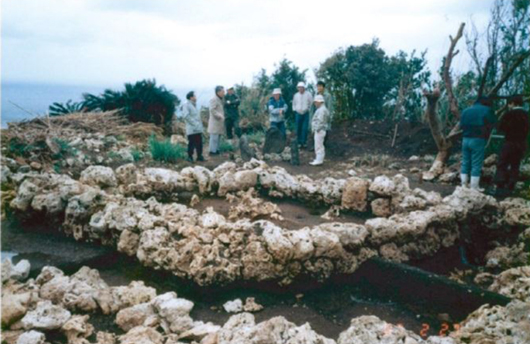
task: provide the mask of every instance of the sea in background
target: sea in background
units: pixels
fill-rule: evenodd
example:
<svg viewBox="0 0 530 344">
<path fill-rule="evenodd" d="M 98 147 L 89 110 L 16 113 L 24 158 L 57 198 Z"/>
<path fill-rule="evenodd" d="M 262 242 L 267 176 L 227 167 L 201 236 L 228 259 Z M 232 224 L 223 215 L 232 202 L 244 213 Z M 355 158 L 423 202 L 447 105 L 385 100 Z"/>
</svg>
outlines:
<svg viewBox="0 0 530 344">
<path fill-rule="evenodd" d="M 47 113 L 50 105 L 55 102 L 65 103 L 69 100 L 76 102 L 82 100 L 82 93 L 100 94 L 107 88 L 115 90 L 121 90 L 124 86 L 111 86 L 107 87 L 72 85 L 40 84 L 34 83 L 21 83 L 1 82 L 1 128 L 7 128 L 7 123 L 31 119 L 38 115 L 43 115 Z M 208 100 L 214 94 L 213 89 L 195 89 L 198 99 L 198 106 L 207 106 Z M 165 86 L 171 90 L 178 96 L 182 103 L 185 99 L 185 95 L 189 90 L 173 88 L 169 86 Z"/>
</svg>

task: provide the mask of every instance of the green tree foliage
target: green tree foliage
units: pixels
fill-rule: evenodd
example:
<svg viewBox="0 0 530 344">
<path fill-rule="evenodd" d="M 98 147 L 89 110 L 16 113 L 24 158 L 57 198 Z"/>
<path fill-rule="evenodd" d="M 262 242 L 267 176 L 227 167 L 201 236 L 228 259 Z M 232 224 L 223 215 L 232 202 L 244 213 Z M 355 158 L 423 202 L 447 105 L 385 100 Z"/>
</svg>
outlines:
<svg viewBox="0 0 530 344">
<path fill-rule="evenodd" d="M 155 80 L 143 80 L 132 84 L 127 82 L 123 91 L 106 90 L 99 96 L 88 94 L 83 94 L 84 100 L 83 105 L 89 111 L 106 111 L 120 109 L 120 113 L 128 117 L 131 122 L 148 122 L 158 124 L 166 124 L 170 122 L 172 118 L 176 107 L 181 103 L 177 96 L 163 86 L 157 86 Z"/>
<path fill-rule="evenodd" d="M 335 100 L 336 118 L 359 118 L 380 119 L 390 114 L 411 117 L 419 117 L 421 104 L 421 84 L 429 81 L 430 74 L 426 69 L 425 52 L 418 57 L 413 53 L 409 56 L 403 52 L 399 52 L 396 56 L 390 57 L 379 46 L 379 40 L 374 39 L 371 43 L 340 49 L 322 63 L 316 74 L 319 80 L 324 80 L 333 95 Z"/>
<path fill-rule="evenodd" d="M 282 96 L 288 105 L 288 110 L 286 116 L 288 121 L 293 118 L 292 107 L 292 99 L 297 91 L 296 85 L 301 81 L 306 82 L 306 76 L 307 70 L 301 70 L 291 61 L 285 58 L 275 65 L 275 69 L 269 76 L 264 68 L 255 77 L 251 86 L 247 86 L 242 84 L 236 85 L 235 91 L 241 100 L 240 111 L 242 120 L 250 122 L 253 128 L 266 125 L 268 121 L 268 115 L 266 105 L 272 94 L 273 88 L 281 88 L 282 92 Z"/>
</svg>

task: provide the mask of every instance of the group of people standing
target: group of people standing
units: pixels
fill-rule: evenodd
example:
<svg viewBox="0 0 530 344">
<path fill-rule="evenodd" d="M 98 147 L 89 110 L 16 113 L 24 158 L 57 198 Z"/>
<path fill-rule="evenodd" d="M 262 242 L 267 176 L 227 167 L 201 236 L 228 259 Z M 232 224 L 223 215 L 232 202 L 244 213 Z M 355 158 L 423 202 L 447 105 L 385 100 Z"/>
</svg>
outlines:
<svg viewBox="0 0 530 344">
<path fill-rule="evenodd" d="M 499 194 L 513 191 L 519 175 L 520 164 L 525 155 L 530 128 L 529 115 L 523 108 L 523 96 L 513 96 L 508 101 L 508 111 L 502 114 L 499 121 L 493 111 L 491 98 L 483 97 L 479 98 L 473 105 L 463 111 L 460 122 L 460 126 L 463 132 L 461 174 L 461 182 L 463 186 L 468 186 L 474 189 L 479 189 L 480 178 L 485 156 L 485 151 L 492 132 L 495 129 L 504 134 L 504 141 L 497 164 L 495 183 Z"/>
<path fill-rule="evenodd" d="M 239 119 L 239 109 L 240 101 L 235 93 L 233 88 L 229 88 L 227 93 L 222 85 L 215 88 L 215 96 L 210 100 L 209 109 L 208 133 L 210 137 L 209 144 L 209 155 L 218 155 L 222 135 L 226 135 L 229 140 L 233 139 L 234 135 L 240 136 Z M 197 98 L 193 90 L 186 95 L 186 101 L 183 105 L 180 113 L 177 113 L 177 117 L 183 120 L 186 125 L 186 134 L 188 138 L 188 160 L 192 162 L 195 152 L 197 156 L 197 161 L 204 161 L 203 153 L 202 136 L 204 129 L 202 121 L 197 105 Z"/>
<path fill-rule="evenodd" d="M 328 132 L 331 128 L 333 104 L 332 97 L 325 88 L 325 83 L 320 80 L 317 84 L 317 95 L 313 98 L 312 94 L 306 90 L 306 84 L 300 81 L 297 85 L 298 92 L 294 96 L 292 102 L 292 108 L 295 115 L 295 130 L 297 142 L 300 148 L 307 148 L 307 138 L 310 130 L 314 135 L 314 142 L 315 158 L 310 164 L 315 166 L 324 164 L 325 152 L 324 142 Z M 272 95 L 267 104 L 267 109 L 269 113 L 270 126 L 276 128 L 286 135 L 285 113 L 287 112 L 288 106 L 282 95 L 281 88 L 275 88 Z"/>
<path fill-rule="evenodd" d="M 332 115 L 332 97 L 325 89 L 325 83 L 320 80 L 317 84 L 317 94 L 314 99 L 311 93 L 307 91 L 305 83 L 301 82 L 297 85 L 298 90 L 292 101 L 292 107 L 295 115 L 296 139 L 301 148 L 307 148 L 307 139 L 309 131 L 314 132 L 315 158 L 311 165 L 323 165 L 325 154 L 324 141 L 331 127 Z M 221 138 L 224 134 L 230 140 L 237 136 L 241 136 L 241 131 L 239 125 L 239 110 L 240 100 L 232 87 L 225 92 L 224 86 L 216 86 L 215 95 L 210 101 L 209 106 L 208 132 L 210 137 L 209 144 L 209 155 L 218 155 Z M 204 161 L 203 153 L 202 136 L 204 129 L 200 114 L 197 108 L 197 97 L 192 90 L 186 96 L 186 100 L 176 117 L 185 121 L 188 140 L 188 160 L 192 162 L 195 153 L 198 161 Z M 288 109 L 288 105 L 283 98 L 281 88 L 275 88 L 267 104 L 270 122 L 270 126 L 276 128 L 286 137 L 286 131 L 285 115 Z"/>
</svg>

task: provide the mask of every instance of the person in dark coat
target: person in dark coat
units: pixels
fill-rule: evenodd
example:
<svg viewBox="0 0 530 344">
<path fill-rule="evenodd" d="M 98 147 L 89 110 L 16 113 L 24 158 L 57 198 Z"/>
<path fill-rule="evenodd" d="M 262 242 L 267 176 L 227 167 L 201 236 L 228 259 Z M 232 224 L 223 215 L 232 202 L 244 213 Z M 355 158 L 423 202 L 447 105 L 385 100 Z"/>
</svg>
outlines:
<svg viewBox="0 0 530 344">
<path fill-rule="evenodd" d="M 497 130 L 505 134 L 505 140 L 501 150 L 497 166 L 496 183 L 499 192 L 513 191 L 519 176 L 519 172 L 520 164 L 525 155 L 527 148 L 527 142 L 530 129 L 530 124 L 529 113 L 522 108 L 523 104 L 522 96 L 514 96 L 508 101 L 509 109 L 502 117 Z"/>
<path fill-rule="evenodd" d="M 240 101 L 239 97 L 235 94 L 233 86 L 226 91 L 228 91 L 224 98 L 225 116 L 226 135 L 229 140 L 233 139 L 234 134 L 239 137 L 240 136 L 239 121 L 239 109 Z"/>
<path fill-rule="evenodd" d="M 484 158 L 486 144 L 493 128 L 494 128 L 497 121 L 496 117 L 491 108 L 491 100 L 485 97 L 480 97 L 472 106 L 465 109 L 462 113 L 460 122 L 460 126 L 463 132 L 462 151 L 461 176 L 462 186 L 468 187 L 469 175 L 471 175 L 470 182 L 470 187 L 474 189 L 479 190 L 480 179 Z"/>
</svg>

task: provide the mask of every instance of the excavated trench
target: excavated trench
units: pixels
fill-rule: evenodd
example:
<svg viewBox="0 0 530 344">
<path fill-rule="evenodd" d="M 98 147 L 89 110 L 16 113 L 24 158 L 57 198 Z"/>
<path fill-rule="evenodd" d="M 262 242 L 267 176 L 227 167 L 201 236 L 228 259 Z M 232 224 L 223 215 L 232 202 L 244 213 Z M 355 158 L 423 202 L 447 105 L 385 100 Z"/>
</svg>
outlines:
<svg viewBox="0 0 530 344">
<path fill-rule="evenodd" d="M 156 288 L 158 293 L 175 290 L 180 296 L 193 301 L 195 305 L 191 315 L 195 319 L 222 324 L 232 315 L 222 310 L 222 305 L 227 301 L 239 298 L 254 297 L 265 309 L 255 314 L 257 322 L 281 315 L 298 325 L 308 322 L 315 331 L 329 338 L 335 338 L 349 326 L 350 319 L 363 315 L 375 315 L 390 323 L 399 324 L 423 337 L 446 333 L 456 328 L 467 315 L 485 303 L 505 305 L 510 300 L 503 296 L 468 285 L 458 284 L 432 271 L 444 274 L 455 268 L 461 268 L 457 247 L 441 249 L 433 257 L 412 261 L 407 265 L 386 261 L 380 258 L 373 258 L 362 264 L 354 274 L 335 274 L 324 282 L 317 282 L 312 276 L 300 275 L 289 286 L 281 286 L 275 281 L 257 282 L 253 281 L 235 282 L 228 285 L 202 287 L 164 271 L 158 271 L 142 266 L 137 260 L 104 246 L 77 241 L 39 222 L 21 223 L 14 219 L 2 222 L 2 259 L 10 256 L 15 263 L 22 259 L 28 259 L 32 264 L 31 276 L 35 277 L 45 265 L 57 266 L 70 275 L 85 265 L 99 270 L 102 277 L 109 285 L 125 285 L 134 280 L 142 280 L 148 285 Z M 286 215 L 283 225 L 295 229 L 320 221 L 323 208 L 309 208 L 293 200 L 275 200 Z M 98 329 L 119 333 L 123 332 L 114 323 L 114 317 L 91 313 L 91 323 Z M 203 200 L 197 208 L 213 207 L 219 212 L 227 211 L 226 201 L 214 198 Z M 364 222 L 350 213 L 341 220 Z M 57 339 L 61 342 L 61 335 L 56 333 Z"/>
</svg>

